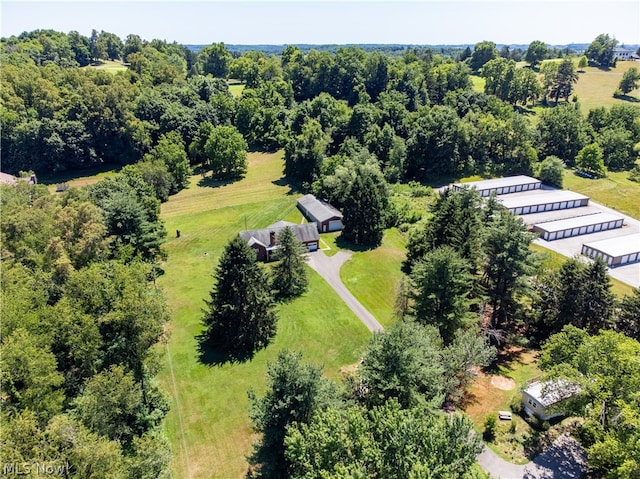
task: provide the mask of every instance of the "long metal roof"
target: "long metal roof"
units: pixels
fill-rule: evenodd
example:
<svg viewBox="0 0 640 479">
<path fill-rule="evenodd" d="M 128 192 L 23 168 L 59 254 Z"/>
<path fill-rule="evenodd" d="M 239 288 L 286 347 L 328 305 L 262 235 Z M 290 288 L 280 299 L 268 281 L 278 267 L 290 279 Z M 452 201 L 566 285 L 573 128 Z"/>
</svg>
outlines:
<svg viewBox="0 0 640 479">
<path fill-rule="evenodd" d="M 566 190 L 538 190 L 522 193 L 517 193 L 501 196 L 496 199 L 509 209 L 537 205 L 569 201 L 588 199 L 587 196 L 574 192 Z"/>
<path fill-rule="evenodd" d="M 617 257 L 635 253 L 640 253 L 640 233 L 626 235 L 608 239 L 585 243 L 583 245 L 597 250 L 613 257 Z"/>
<path fill-rule="evenodd" d="M 622 217 L 608 213 L 597 213 L 588 215 L 564 219 L 542 223 L 538 223 L 534 225 L 536 229 L 540 229 L 549 232 L 553 232 L 593 225 L 607 223 L 613 221 L 623 220 Z"/>
<path fill-rule="evenodd" d="M 307 194 L 297 200 L 298 205 L 310 216 L 313 221 L 322 222 L 334 219 L 342 219 L 343 217 L 342 213 L 329 204 L 318 199 L 313 195 Z"/>
<path fill-rule="evenodd" d="M 455 183 L 452 185 L 461 188 L 474 188 L 481 191 L 483 190 L 528 184 L 535 183 L 541 183 L 541 181 L 535 178 L 523 175 L 513 176 L 500 178 L 460 183 Z"/>
</svg>

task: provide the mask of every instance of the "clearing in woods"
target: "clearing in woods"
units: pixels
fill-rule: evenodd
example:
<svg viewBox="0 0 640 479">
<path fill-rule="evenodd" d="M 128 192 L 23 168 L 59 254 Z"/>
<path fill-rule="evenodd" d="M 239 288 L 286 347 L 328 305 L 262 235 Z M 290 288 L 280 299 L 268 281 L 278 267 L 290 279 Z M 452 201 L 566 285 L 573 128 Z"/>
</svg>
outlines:
<svg viewBox="0 0 640 479">
<path fill-rule="evenodd" d="M 213 285 L 212 272 L 225 245 L 239 230 L 264 227 L 294 212 L 296 196 L 282 179 L 282 152 L 272 154 L 250 153 L 248 175 L 239 181 L 209 186 L 210 182 L 199 176 L 192 177 L 190 186 L 162 205 L 162 215 L 170 238 L 166 245 L 168 258 L 163 267 L 166 273 L 157 281 L 166 292 L 172 313 L 164 367 L 159 376 L 163 388 L 171 397 L 171 408 L 165 424 L 174 455 L 173 473 L 176 478 L 242 478 L 246 472 L 246 457 L 255 438 L 250 426 L 247 390 L 253 388 L 259 393 L 263 392 L 267 362 L 275 360 L 278 351 L 283 348 L 302 350 L 304 361 L 324 366 L 325 375 L 334 379 L 340 378 L 340 368 L 357 361 L 370 335 L 368 331 L 331 288 L 312 270 L 308 269 L 310 280 L 309 290 L 303 297 L 279 306 L 278 336 L 268 348 L 257 353 L 252 360 L 242 363 L 215 365 L 204 364 L 199 358 L 197 337 L 202 330 L 201 320 L 204 303 Z M 181 232 L 180 238 L 174 237 L 178 228 Z"/>
</svg>

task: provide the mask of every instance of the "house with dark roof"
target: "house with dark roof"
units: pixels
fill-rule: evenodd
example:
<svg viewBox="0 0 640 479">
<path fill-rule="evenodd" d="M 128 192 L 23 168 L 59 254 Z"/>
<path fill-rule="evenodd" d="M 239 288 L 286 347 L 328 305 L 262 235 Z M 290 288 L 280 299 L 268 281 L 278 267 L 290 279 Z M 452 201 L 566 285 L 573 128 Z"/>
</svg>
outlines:
<svg viewBox="0 0 640 479">
<path fill-rule="evenodd" d="M 319 247 L 319 233 L 314 223 L 296 224 L 284 221 L 279 221 L 263 229 L 242 231 L 238 235 L 252 248 L 256 251 L 257 259 L 263 261 L 271 261 L 274 250 L 278 249 L 277 236 L 280 231 L 286 227 L 291 227 L 297 240 L 301 242 L 309 251 L 316 251 Z"/>
<path fill-rule="evenodd" d="M 316 224 L 318 232 L 322 233 L 342 230 L 343 226 L 342 221 L 343 217 L 342 213 L 328 203 L 317 199 L 314 195 L 308 194 L 297 200 L 297 206 L 308 220 Z"/>
</svg>

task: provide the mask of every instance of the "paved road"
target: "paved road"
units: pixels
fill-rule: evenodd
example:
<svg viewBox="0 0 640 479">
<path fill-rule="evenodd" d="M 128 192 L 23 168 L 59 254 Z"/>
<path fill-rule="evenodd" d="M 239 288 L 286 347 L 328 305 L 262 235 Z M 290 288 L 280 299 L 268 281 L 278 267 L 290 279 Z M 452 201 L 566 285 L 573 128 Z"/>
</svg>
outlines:
<svg viewBox="0 0 640 479">
<path fill-rule="evenodd" d="M 525 465 L 515 465 L 502 459 L 486 446 L 477 459 L 483 469 L 496 479 L 579 479 L 586 470 L 586 452 L 575 440 L 565 435 L 561 435 L 550 447 L 532 461 Z"/>
<path fill-rule="evenodd" d="M 351 294 L 343 283 L 340 277 L 340 267 L 351 257 L 351 253 L 347 252 L 341 251 L 332 256 L 327 256 L 322 249 L 308 255 L 308 263 L 310 267 L 320 274 L 337 293 L 346 304 L 357 316 L 371 332 L 383 331 L 383 327 L 367 309 Z"/>
</svg>

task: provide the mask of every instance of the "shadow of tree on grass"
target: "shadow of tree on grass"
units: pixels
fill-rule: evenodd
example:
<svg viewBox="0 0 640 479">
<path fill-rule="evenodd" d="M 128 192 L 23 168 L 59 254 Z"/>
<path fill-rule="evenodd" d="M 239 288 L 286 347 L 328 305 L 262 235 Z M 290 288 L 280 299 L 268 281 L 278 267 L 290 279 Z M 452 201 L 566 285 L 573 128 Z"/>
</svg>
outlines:
<svg viewBox="0 0 640 479">
<path fill-rule="evenodd" d="M 198 186 L 203 187 L 217 188 L 220 187 L 235 183 L 243 179 L 245 177 L 241 176 L 225 177 L 220 178 L 208 176 L 203 176 L 198 182 Z"/>
<path fill-rule="evenodd" d="M 209 366 L 221 366 L 228 363 L 241 363 L 252 360 L 255 355 L 256 351 L 230 351 L 214 344 L 206 330 L 204 332 L 196 336 L 198 347 L 198 359 L 200 363 Z"/>
</svg>

